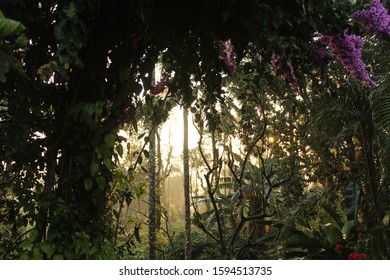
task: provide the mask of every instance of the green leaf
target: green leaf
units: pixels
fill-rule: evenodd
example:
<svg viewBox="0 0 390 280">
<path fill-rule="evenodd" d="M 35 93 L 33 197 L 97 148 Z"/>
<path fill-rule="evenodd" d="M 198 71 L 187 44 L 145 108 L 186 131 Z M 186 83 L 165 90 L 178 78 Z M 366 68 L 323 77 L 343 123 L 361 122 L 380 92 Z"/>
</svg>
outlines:
<svg viewBox="0 0 390 280">
<path fill-rule="evenodd" d="M 144 137 L 146 133 L 143 133 L 141 134 L 137 137 L 138 140 Z"/>
<path fill-rule="evenodd" d="M 15 44 L 19 47 L 23 47 L 27 45 L 28 43 L 28 39 L 23 35 L 21 36 L 20 36 L 16 39 Z"/>
<path fill-rule="evenodd" d="M 138 128 L 137 121 L 132 121 L 132 125 L 136 133 L 137 131 L 138 133 Z"/>
<path fill-rule="evenodd" d="M 99 117 L 102 115 L 105 103 L 106 102 L 100 101 L 98 101 L 95 105 L 95 114 L 98 118 Z"/>
<path fill-rule="evenodd" d="M 328 205 L 322 205 L 323 209 L 329 214 L 332 219 L 333 219 L 334 223 L 331 224 L 334 224 L 336 226 L 341 230 L 344 224 L 342 221 L 342 217 L 337 213 L 335 209 Z"/>
<path fill-rule="evenodd" d="M 84 180 L 84 186 L 87 191 L 90 191 L 92 189 L 93 183 L 92 179 L 90 178 L 88 178 Z"/>
<path fill-rule="evenodd" d="M 97 158 L 100 159 L 103 157 L 102 153 L 100 148 L 96 148 L 95 151 Z"/>
<path fill-rule="evenodd" d="M 343 241 L 342 233 L 338 228 L 334 227 L 332 227 L 328 235 L 328 238 L 330 245 L 332 248 Z"/>
<path fill-rule="evenodd" d="M 76 259 L 77 259 L 77 255 L 76 257 L 75 253 L 72 248 L 67 248 L 63 251 L 65 259 L 71 260 Z"/>
<path fill-rule="evenodd" d="M 37 229 L 33 229 L 30 233 L 29 238 L 31 241 L 34 241 L 38 235 L 38 231 Z"/>
<path fill-rule="evenodd" d="M 55 249 L 53 245 L 47 243 L 43 243 L 42 245 L 41 243 L 41 248 L 43 252 L 45 252 L 48 258 L 50 259 L 53 255 L 55 251 Z"/>
<path fill-rule="evenodd" d="M 0 37 L 10 36 L 11 35 L 21 32 L 21 31 L 25 30 L 25 26 L 19 22 L 14 20 L 9 19 L 2 17 L 4 18 L 0 18 Z"/>
<path fill-rule="evenodd" d="M 123 147 L 120 143 L 117 147 L 116 145 L 116 150 L 119 156 L 122 157 L 123 155 Z"/>
<path fill-rule="evenodd" d="M 143 150 L 143 153 L 146 158 L 149 158 L 149 151 L 145 150 Z"/>
<path fill-rule="evenodd" d="M 99 166 L 98 164 L 94 162 L 94 164 L 93 162 L 90 169 L 91 175 L 92 177 L 96 177 L 97 173 L 98 175 L 99 170 Z"/>
<path fill-rule="evenodd" d="M 113 147 L 115 145 L 116 139 L 116 135 L 114 134 L 109 134 L 105 136 L 105 141 L 104 139 L 105 143 L 110 147 Z"/>
<path fill-rule="evenodd" d="M 357 223 L 356 224 L 355 220 L 351 220 L 347 222 L 346 222 L 343 227 L 342 230 L 342 234 L 349 235 L 350 231 L 354 228 L 356 227 Z"/>
<path fill-rule="evenodd" d="M 103 190 L 106 184 L 106 181 L 104 177 L 102 176 L 98 176 L 96 179 L 96 181 L 100 190 Z"/>
<path fill-rule="evenodd" d="M 55 255 L 54 254 L 53 260 L 64 260 L 64 256 L 62 255 L 57 255 L 59 254 Z"/>
<path fill-rule="evenodd" d="M 114 169 L 114 165 L 112 161 L 113 160 L 108 159 L 110 158 L 105 158 L 103 161 L 106 167 L 110 170 Z"/>
<path fill-rule="evenodd" d="M 89 117 L 92 117 L 95 112 L 95 105 L 90 103 L 87 103 L 85 106 L 85 110 Z"/>
<path fill-rule="evenodd" d="M 91 247 L 89 250 L 89 256 L 91 256 L 95 253 L 96 253 L 97 250 L 96 247 Z"/>
<path fill-rule="evenodd" d="M 101 151 L 102 158 L 111 158 L 112 154 L 111 155 L 111 150 L 108 146 L 107 143 L 106 145 L 102 145 L 100 148 L 100 153 Z"/>
<path fill-rule="evenodd" d="M 148 174 L 148 170 L 142 166 L 140 166 L 143 171 Z"/>
<path fill-rule="evenodd" d="M 20 248 L 27 251 L 31 251 L 32 245 L 33 244 L 32 240 L 28 239 L 23 240 L 20 244 Z"/>
<path fill-rule="evenodd" d="M 75 4 L 74 1 L 70 2 L 68 6 L 63 10 L 67 17 L 71 18 L 77 15 L 77 6 L 76 8 Z"/>
<path fill-rule="evenodd" d="M 317 240 L 313 238 L 311 238 L 303 234 L 299 233 L 295 234 L 292 234 L 287 240 L 287 247 L 299 247 L 308 248 L 308 249 L 317 247 L 320 242 L 320 241 Z"/>
</svg>

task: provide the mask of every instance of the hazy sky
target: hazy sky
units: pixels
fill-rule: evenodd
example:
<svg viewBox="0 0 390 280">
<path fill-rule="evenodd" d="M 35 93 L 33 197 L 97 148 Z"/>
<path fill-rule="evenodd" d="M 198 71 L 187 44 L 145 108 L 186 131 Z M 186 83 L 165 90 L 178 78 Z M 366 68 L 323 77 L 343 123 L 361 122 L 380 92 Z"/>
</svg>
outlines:
<svg viewBox="0 0 390 280">
<path fill-rule="evenodd" d="M 168 120 L 162 125 L 161 130 L 161 137 L 162 147 L 164 150 L 168 150 L 169 144 L 169 134 L 171 134 L 171 144 L 173 147 L 173 156 L 177 157 L 181 156 L 183 149 L 183 112 L 181 107 L 177 106 L 172 111 Z M 189 111 L 188 123 L 189 129 L 189 138 L 188 136 L 189 144 L 189 149 L 196 148 L 199 140 L 199 136 L 197 131 L 192 123 L 192 115 Z"/>
</svg>

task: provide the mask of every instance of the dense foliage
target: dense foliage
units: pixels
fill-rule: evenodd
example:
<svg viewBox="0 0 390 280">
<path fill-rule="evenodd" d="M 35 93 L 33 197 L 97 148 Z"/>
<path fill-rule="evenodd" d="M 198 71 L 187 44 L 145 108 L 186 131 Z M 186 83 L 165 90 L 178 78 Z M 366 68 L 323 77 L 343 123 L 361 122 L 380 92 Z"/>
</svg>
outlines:
<svg viewBox="0 0 390 280">
<path fill-rule="evenodd" d="M 196 126 L 203 138 L 210 136 L 211 152 L 207 153 L 201 138 L 198 151 L 201 160 L 197 167 L 205 181 L 203 202 L 210 208 L 202 212 L 195 207 L 192 219 L 195 229 L 193 258 L 363 258 L 386 259 L 390 257 L 388 216 L 390 173 L 389 108 L 388 45 L 389 17 L 387 13 L 387 1 L 357 4 L 353 1 L 322 0 L 222 1 L 218 0 L 162 1 L 59 0 L 54 1 L 1 0 L 0 5 L 0 244 L 0 256 L 5 259 L 100 259 L 133 257 L 137 241 L 146 240 L 137 224 L 130 231 L 120 228 L 124 207 L 137 197 L 141 181 L 142 159 L 150 157 L 145 145 L 149 142 L 150 133 L 168 118 L 169 112 L 175 105 L 186 107 L 194 114 Z M 171 235 L 167 224 L 161 226 L 157 242 L 162 256 L 183 258 L 182 238 Z M 121 128 L 141 133 L 138 156 L 123 165 L 132 147 L 122 148 Z M 241 155 L 233 149 L 232 138 L 239 139 L 243 148 Z M 156 81 L 154 71 L 158 63 L 162 69 L 161 79 Z M 230 181 L 225 181 L 223 174 L 229 174 Z"/>
</svg>

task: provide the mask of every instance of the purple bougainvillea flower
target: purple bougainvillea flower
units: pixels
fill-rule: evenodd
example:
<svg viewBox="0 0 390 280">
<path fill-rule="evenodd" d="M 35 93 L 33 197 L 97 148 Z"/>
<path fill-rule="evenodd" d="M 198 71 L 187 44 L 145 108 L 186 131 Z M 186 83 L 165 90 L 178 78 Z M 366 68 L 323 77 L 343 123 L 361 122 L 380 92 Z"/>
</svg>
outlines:
<svg viewBox="0 0 390 280">
<path fill-rule="evenodd" d="M 327 44 L 332 54 L 342 63 L 345 68 L 351 75 L 354 79 L 359 80 L 365 81 L 370 88 L 375 85 L 366 70 L 366 67 L 362 59 L 361 49 L 363 45 L 363 39 L 359 36 L 353 34 L 349 35 L 346 29 L 343 35 L 333 34 L 324 35 L 317 41 L 322 42 Z"/>
<path fill-rule="evenodd" d="M 387 12 L 387 9 L 383 5 L 380 0 L 373 0 L 369 9 L 367 10 L 363 10 L 355 12 L 352 16 L 353 19 L 359 22 L 363 23 L 367 33 L 375 35 L 382 40 L 383 37 L 390 36 L 390 17 Z"/>
<path fill-rule="evenodd" d="M 169 79 L 167 75 L 163 75 L 159 81 L 153 85 L 152 89 L 150 90 L 150 94 L 153 95 L 157 95 L 161 93 L 167 88 L 169 81 Z"/>
<path fill-rule="evenodd" d="M 219 44 L 218 42 L 219 47 L 220 55 L 225 64 L 228 74 L 233 75 L 237 72 L 236 58 L 237 58 L 235 50 L 233 45 L 230 39 L 226 41 L 219 41 Z"/>
<path fill-rule="evenodd" d="M 280 56 L 280 55 L 273 51 L 271 58 L 271 63 L 274 69 L 274 72 L 282 77 L 289 85 L 292 89 L 296 89 L 298 87 L 297 80 L 293 67 L 290 61 L 283 61 Z"/>
<path fill-rule="evenodd" d="M 331 59 L 331 55 L 316 41 L 317 42 L 313 42 L 310 46 L 310 55 L 314 62 L 317 66 L 330 64 Z"/>
</svg>

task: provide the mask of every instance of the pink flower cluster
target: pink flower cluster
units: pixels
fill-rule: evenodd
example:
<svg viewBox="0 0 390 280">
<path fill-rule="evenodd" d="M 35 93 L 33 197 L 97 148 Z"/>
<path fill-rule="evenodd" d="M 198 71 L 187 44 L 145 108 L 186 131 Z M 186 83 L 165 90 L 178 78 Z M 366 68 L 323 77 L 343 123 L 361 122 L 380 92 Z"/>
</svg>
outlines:
<svg viewBox="0 0 390 280">
<path fill-rule="evenodd" d="M 341 244 L 337 244 L 335 248 L 336 253 L 337 252 L 339 252 L 345 247 Z"/>
<path fill-rule="evenodd" d="M 353 252 L 355 253 L 350 253 L 348 256 L 348 260 L 365 260 L 367 256 L 365 253 L 361 253 Z"/>
<path fill-rule="evenodd" d="M 298 87 L 297 83 L 297 79 L 295 75 L 294 70 L 290 62 L 288 61 L 283 61 L 280 56 L 280 55 L 273 51 L 271 58 L 271 62 L 274 68 L 275 73 L 280 75 L 290 86 L 291 88 L 295 89 Z"/>
<path fill-rule="evenodd" d="M 169 81 L 168 75 L 163 75 L 159 81 L 153 85 L 152 89 L 150 90 L 150 94 L 153 95 L 157 95 L 161 93 L 167 88 Z"/>
<path fill-rule="evenodd" d="M 353 34 L 349 35 L 346 29 L 343 35 L 344 36 L 336 34 L 324 35 L 319 39 L 319 42 L 323 42 L 327 44 L 331 52 L 336 58 L 340 60 L 343 65 L 353 78 L 359 80 L 359 79 L 365 81 L 369 87 L 376 85 L 371 79 L 366 70 L 365 65 L 361 57 L 361 49 L 363 45 L 363 41 L 361 37 Z"/>
<path fill-rule="evenodd" d="M 362 237 L 363 239 L 364 235 L 362 228 L 358 227 L 357 229 L 356 227 L 356 232 L 361 239 Z"/>
<path fill-rule="evenodd" d="M 381 38 L 385 36 L 390 36 L 390 17 L 387 13 L 387 9 L 383 6 L 380 0 L 373 0 L 369 10 L 363 10 L 355 12 L 352 16 L 353 19 L 363 23 L 368 33 L 373 34 Z"/>
<path fill-rule="evenodd" d="M 219 41 L 219 48 L 221 56 L 221 57 L 225 63 L 228 73 L 231 75 L 235 74 L 237 71 L 236 58 L 236 54 L 234 49 L 234 45 L 232 43 L 230 39 L 226 41 Z"/>
</svg>

